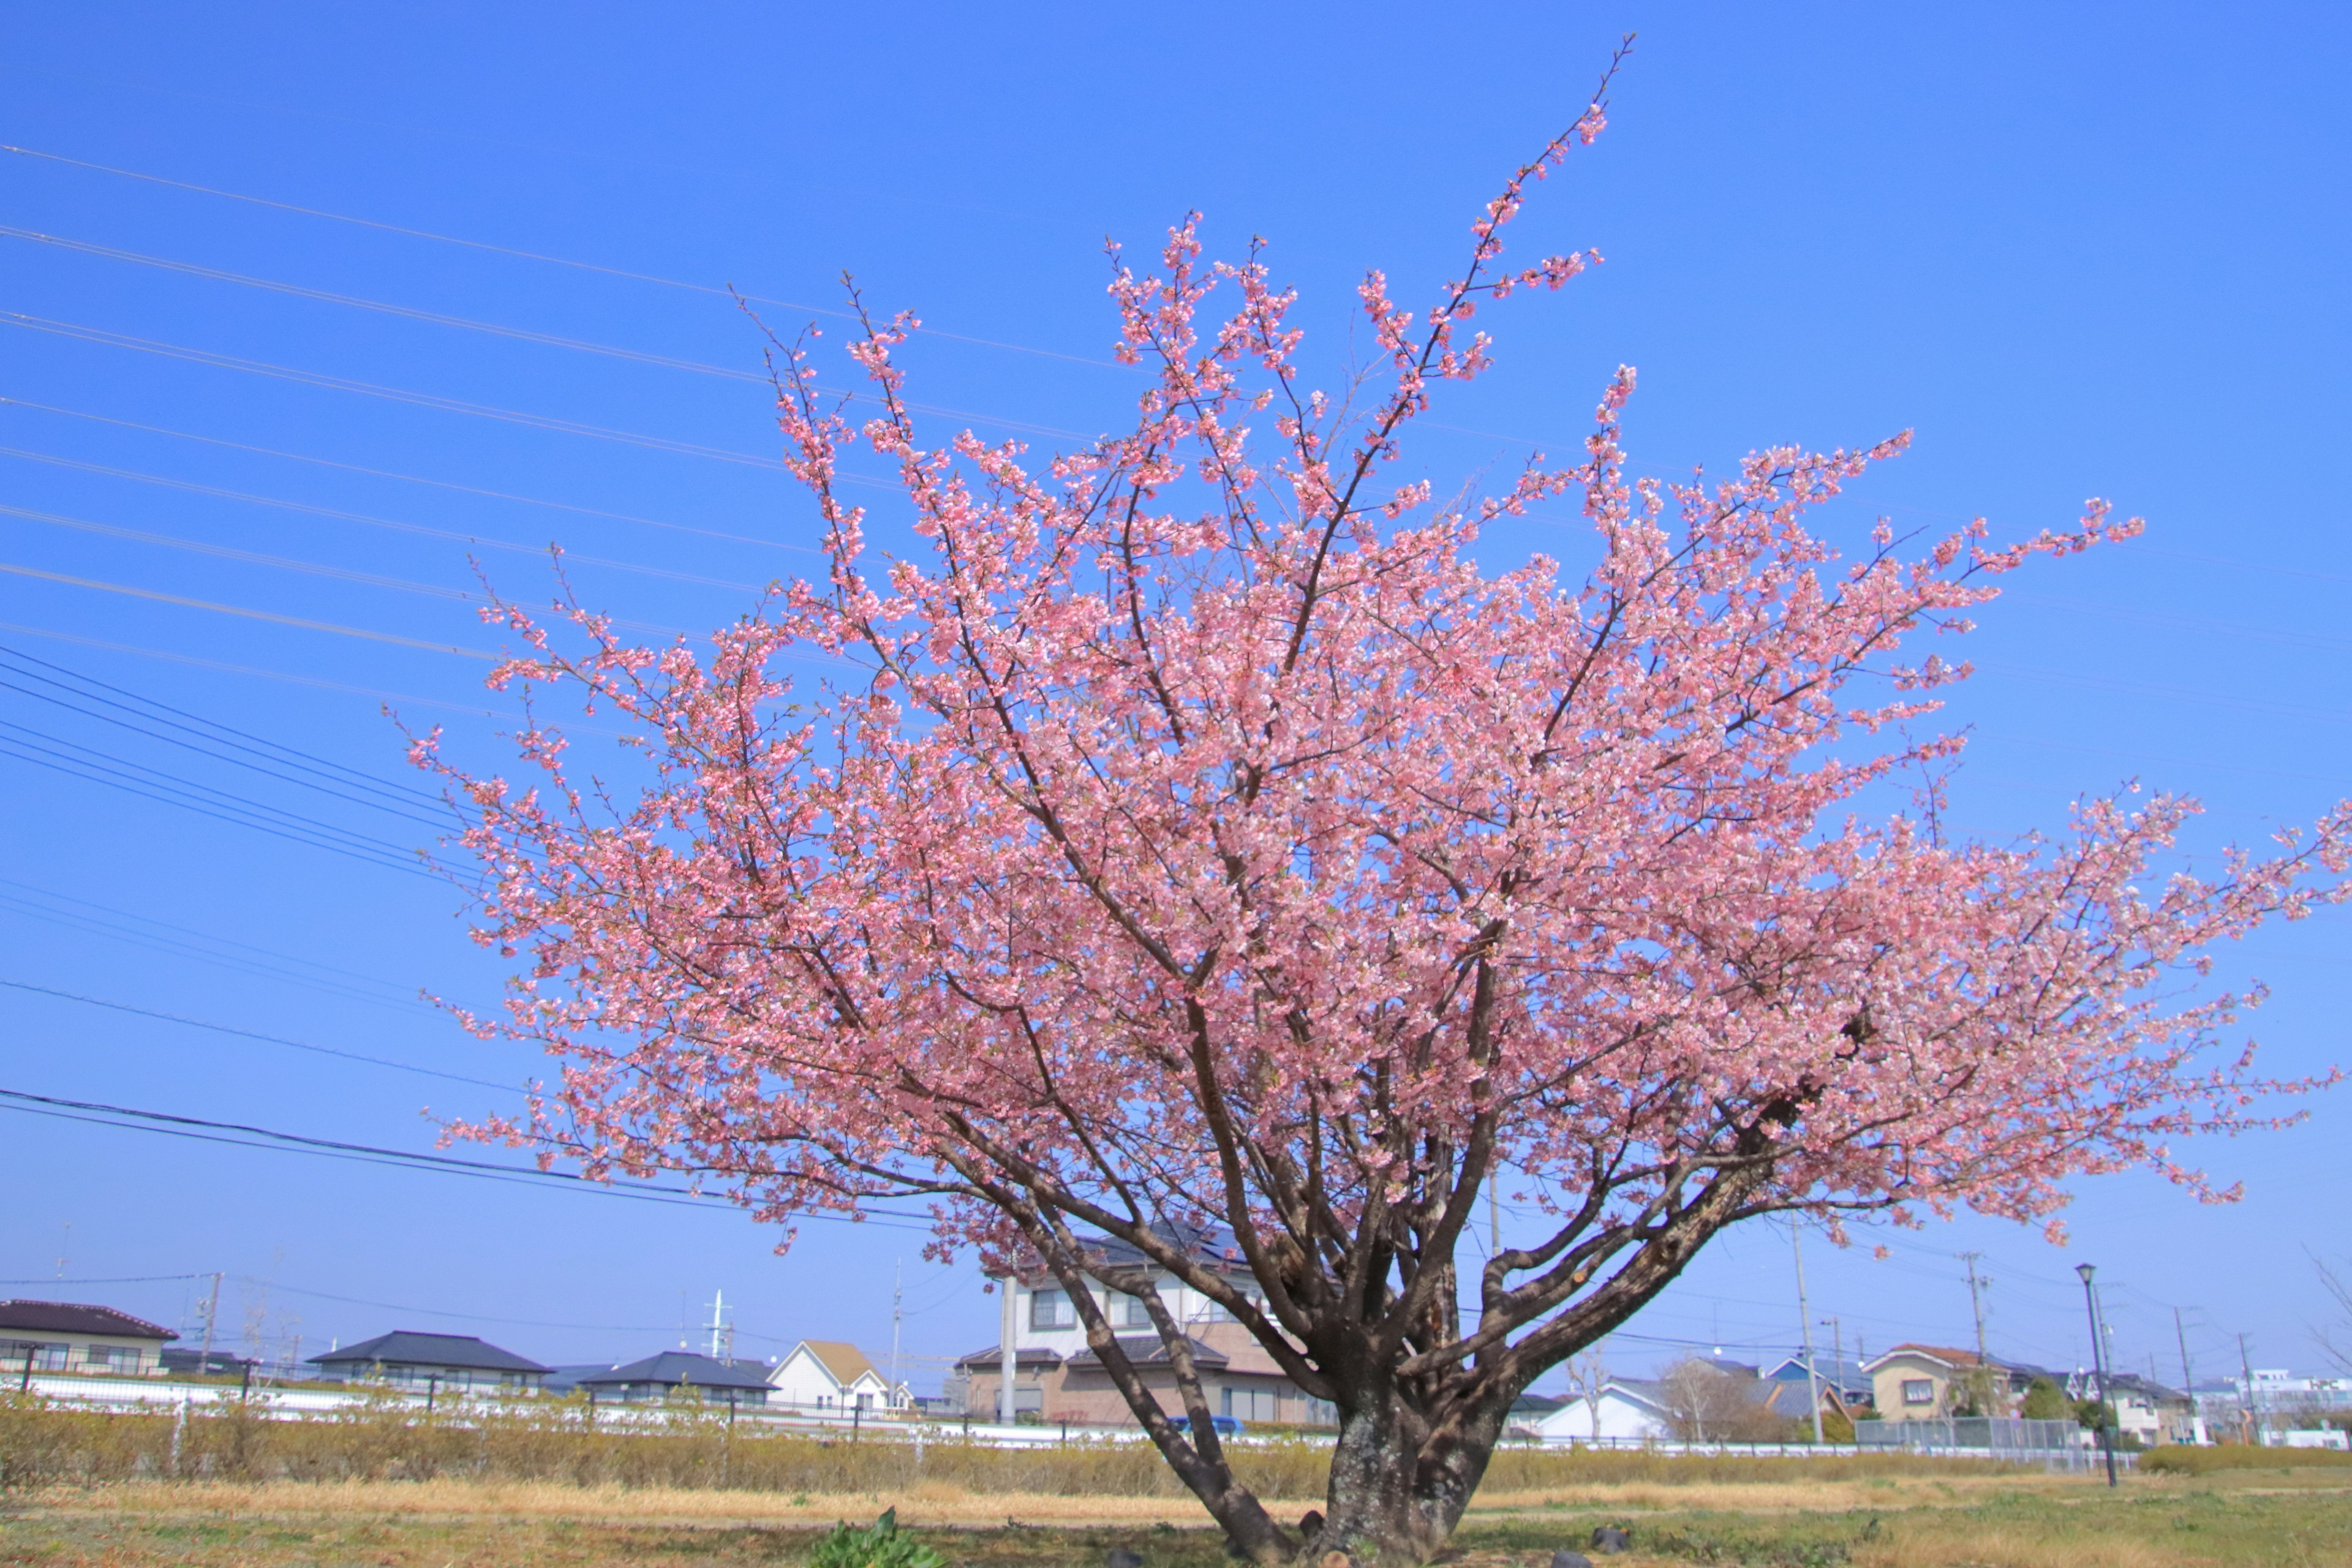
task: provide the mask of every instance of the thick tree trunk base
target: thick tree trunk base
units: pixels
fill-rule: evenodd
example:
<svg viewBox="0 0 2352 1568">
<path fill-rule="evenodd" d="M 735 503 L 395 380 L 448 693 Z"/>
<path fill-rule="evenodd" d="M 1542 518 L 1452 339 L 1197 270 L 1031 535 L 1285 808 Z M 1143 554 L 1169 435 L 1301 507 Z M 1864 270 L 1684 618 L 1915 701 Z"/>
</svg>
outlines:
<svg viewBox="0 0 2352 1568">
<path fill-rule="evenodd" d="M 1402 1422 L 1343 1415 L 1319 1528 L 1302 1542 L 1301 1562 L 1319 1565 L 1333 1553 L 1342 1553 L 1359 1568 L 1419 1568 L 1446 1546 L 1486 1467 L 1489 1450 L 1471 1440 L 1441 1438 L 1428 1447 L 1409 1438 Z"/>
</svg>

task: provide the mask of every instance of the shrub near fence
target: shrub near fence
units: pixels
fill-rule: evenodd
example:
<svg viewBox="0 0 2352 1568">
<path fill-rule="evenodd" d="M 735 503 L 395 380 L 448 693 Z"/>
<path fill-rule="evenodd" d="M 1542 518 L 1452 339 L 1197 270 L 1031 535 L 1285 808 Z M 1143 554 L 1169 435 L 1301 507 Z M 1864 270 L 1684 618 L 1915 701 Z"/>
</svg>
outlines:
<svg viewBox="0 0 2352 1568">
<path fill-rule="evenodd" d="M 2333 1450 L 2259 1447 L 2239 1444 L 2197 1447 L 2163 1445 L 2141 1454 L 2138 1467 L 2143 1472 L 2197 1475 L 2232 1470 L 2331 1468 L 2352 1473 L 2352 1454 Z"/>
<path fill-rule="evenodd" d="M 467 1479 L 825 1494 L 892 1492 L 928 1483 L 973 1491 L 1177 1498 L 1184 1489 L 1150 1445 L 1076 1439 L 1064 1446 L 1010 1449 L 959 1441 L 953 1428 L 918 1443 L 905 1435 L 831 1437 L 730 1425 L 724 1409 L 679 1407 L 655 1423 L 597 1426 L 583 1403 L 446 1404 L 430 1416 L 394 1397 L 301 1419 L 274 1418 L 261 1395 L 247 1408 L 121 1413 L 75 1408 L 15 1394 L 0 1396 L 0 1485 L 92 1484 L 135 1479 L 346 1480 Z M 1497 1452 L 1485 1479 L 1489 1492 L 1521 1492 L 1579 1485 L 1853 1479 L 1881 1474 L 1992 1472 L 2004 1468 L 1986 1461 L 1926 1459 L 1901 1454 L 1793 1458 L 1516 1448 Z M 1238 1475 L 1262 1497 L 1307 1500 L 1323 1496 L 1329 1455 L 1328 1440 L 1300 1437 L 1235 1447 Z"/>
</svg>

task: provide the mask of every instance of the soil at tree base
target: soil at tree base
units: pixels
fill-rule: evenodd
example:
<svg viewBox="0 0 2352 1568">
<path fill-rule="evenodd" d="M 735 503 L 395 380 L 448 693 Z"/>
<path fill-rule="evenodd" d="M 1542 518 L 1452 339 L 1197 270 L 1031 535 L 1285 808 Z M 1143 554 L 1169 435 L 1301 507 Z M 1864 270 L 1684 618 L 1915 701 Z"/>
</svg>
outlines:
<svg viewBox="0 0 2352 1568">
<path fill-rule="evenodd" d="M 1469 1522 L 1444 1560 L 1447 1568 L 1543 1568 L 1559 1547 L 1585 1548 L 1596 1525 L 1630 1525 L 1633 1550 L 1608 1564 L 1768 1568 L 2051 1568 L 2128 1563 L 2137 1568 L 2318 1568 L 2352 1563 L 2352 1489 L 2338 1476 L 2300 1469 L 2131 1486 L 2116 1496 L 2091 1488 L 1998 1493 L 1975 1501 L 1822 1511 L 1742 1512 L 1545 1507 Z M 622 1524 L 568 1519 L 462 1518 L 284 1510 L 228 1516 L 106 1509 L 102 1490 L 71 1500 L 26 1499 L 0 1516 L 0 1563 L 146 1568 L 169 1563 L 201 1568 L 446 1568 L 451 1564 L 573 1568 L 712 1568 L 802 1562 L 817 1535 L 812 1529 Z M 1135 1550 L 1150 1568 L 1233 1568 L 1215 1531 L 1154 1526 L 917 1530 L 954 1568 L 1101 1568 L 1112 1549 Z"/>
</svg>

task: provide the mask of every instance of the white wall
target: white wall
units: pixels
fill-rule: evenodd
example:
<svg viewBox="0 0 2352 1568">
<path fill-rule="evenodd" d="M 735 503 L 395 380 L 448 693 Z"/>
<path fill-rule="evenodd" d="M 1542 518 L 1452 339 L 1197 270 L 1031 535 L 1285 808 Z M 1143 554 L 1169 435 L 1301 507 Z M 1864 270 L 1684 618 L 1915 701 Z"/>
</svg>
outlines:
<svg viewBox="0 0 2352 1568">
<path fill-rule="evenodd" d="M 22 1374 L 27 1344 L 35 1346 L 34 1371 L 107 1372 L 134 1375 L 154 1375 L 161 1373 L 160 1353 L 163 1342 L 127 1340 L 120 1337 L 66 1332 L 0 1330 L 0 1374 L 13 1369 Z M 92 1350 L 103 1351 L 108 1358 L 104 1363 L 91 1361 Z"/>
<path fill-rule="evenodd" d="M 851 1403 L 843 1399 L 839 1385 L 816 1357 L 803 1347 L 796 1347 L 770 1375 L 768 1380 L 775 1392 L 771 1397 L 771 1403 L 803 1410 L 844 1409 Z"/>
<path fill-rule="evenodd" d="M 1605 1391 L 1597 1404 L 1598 1432 L 1594 1405 L 1580 1396 L 1542 1418 L 1536 1426 L 1547 1440 L 1594 1439 L 1636 1441 L 1670 1438 L 1671 1432 L 1660 1416 L 1645 1405 L 1631 1400 L 1617 1391 Z"/>
</svg>

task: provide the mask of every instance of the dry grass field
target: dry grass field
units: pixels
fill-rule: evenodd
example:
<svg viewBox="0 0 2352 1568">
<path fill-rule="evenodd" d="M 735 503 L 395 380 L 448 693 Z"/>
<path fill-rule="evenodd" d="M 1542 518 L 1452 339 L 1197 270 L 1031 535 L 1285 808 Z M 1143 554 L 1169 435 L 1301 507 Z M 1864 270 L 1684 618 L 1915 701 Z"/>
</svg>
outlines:
<svg viewBox="0 0 2352 1568">
<path fill-rule="evenodd" d="M 1218 1535 L 1180 1499 L 993 1491 L 935 1480 L 871 1492 L 815 1494 L 445 1479 L 413 1481 L 116 1482 L 26 1489 L 0 1500 L 0 1563 L 141 1568 L 172 1563 L 204 1568 L 709 1568 L 797 1563 L 821 1527 L 891 1508 L 958 1568 L 1097 1568 L 1114 1546 L 1140 1551 L 1150 1568 L 1228 1568 Z M 2117 1494 L 2093 1479 L 2009 1472 L 1723 1480 L 1606 1480 L 1484 1496 L 1460 1536 L 1454 1568 L 1543 1568 L 1555 1547 L 1583 1545 L 1596 1523 L 1629 1525 L 1635 1543 L 1624 1568 L 2340 1568 L 2352 1563 L 2352 1467 L 2130 1478 Z"/>
</svg>

